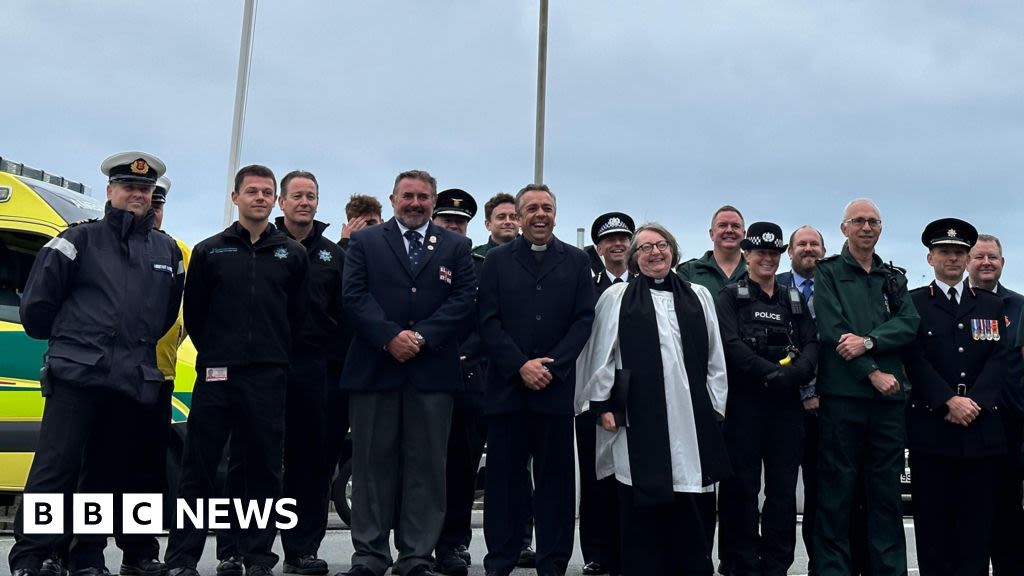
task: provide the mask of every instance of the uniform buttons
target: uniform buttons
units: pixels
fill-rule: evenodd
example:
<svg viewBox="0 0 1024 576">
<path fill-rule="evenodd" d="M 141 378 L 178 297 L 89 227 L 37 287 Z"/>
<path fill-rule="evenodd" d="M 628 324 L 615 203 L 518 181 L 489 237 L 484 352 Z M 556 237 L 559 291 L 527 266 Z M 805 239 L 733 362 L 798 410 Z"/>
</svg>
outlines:
<svg viewBox="0 0 1024 576">
<path fill-rule="evenodd" d="M 963 353 L 964 352 L 964 348 L 962 347 L 958 347 L 958 351 L 959 353 Z"/>
<path fill-rule="evenodd" d="M 965 372 L 961 372 L 960 374 L 960 378 L 966 378 L 966 374 Z"/>
<path fill-rule="evenodd" d="M 962 323 L 958 323 L 957 328 L 962 330 L 963 328 L 964 330 L 964 324 Z"/>
<path fill-rule="evenodd" d="M 410 320 L 408 323 L 409 326 L 413 326 L 415 324 L 414 321 Z"/>
<path fill-rule="evenodd" d="M 927 335 L 929 336 L 933 336 L 931 335 L 933 334 L 931 330 L 927 331 Z"/>
<path fill-rule="evenodd" d="M 411 289 L 411 293 L 415 293 L 417 292 L 417 288 L 416 287 L 412 287 Z"/>
<path fill-rule="evenodd" d="M 534 318 L 538 321 L 540 321 L 542 318 L 543 317 L 539 314 Z"/>
<path fill-rule="evenodd" d="M 542 290 L 542 286 L 538 284 L 536 287 L 537 292 Z"/>
</svg>

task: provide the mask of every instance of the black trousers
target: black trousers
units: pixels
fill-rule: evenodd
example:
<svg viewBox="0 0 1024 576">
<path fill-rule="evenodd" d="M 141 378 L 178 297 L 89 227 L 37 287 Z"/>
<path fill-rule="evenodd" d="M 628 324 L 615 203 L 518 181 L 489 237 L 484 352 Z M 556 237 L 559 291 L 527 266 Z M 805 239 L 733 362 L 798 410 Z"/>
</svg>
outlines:
<svg viewBox="0 0 1024 576">
<path fill-rule="evenodd" d="M 103 536 L 86 536 L 87 546 L 72 548 L 72 495 L 84 480 L 83 469 L 89 470 L 88 485 L 90 491 L 115 494 L 115 505 L 119 507 L 120 495 L 125 492 L 158 492 L 160 487 L 154 485 L 155 472 L 145 470 L 143 464 L 156 465 L 166 457 L 159 444 L 149 445 L 144 442 L 161 424 L 169 426 L 169 416 L 159 421 L 152 420 L 165 412 L 162 407 L 143 405 L 119 393 L 100 387 L 81 387 L 51 378 L 52 391 L 46 400 L 35 455 L 24 493 L 60 493 L 64 495 L 65 525 L 62 534 L 25 534 L 24 529 L 24 505 L 17 511 L 15 522 L 15 542 L 8 556 L 12 572 L 20 568 L 38 569 L 42 561 L 54 555 L 61 555 L 70 549 L 67 559 L 70 570 L 105 567 L 102 551 L 107 539 Z M 138 547 L 128 546 L 133 552 L 148 557 L 156 557 L 155 539 L 140 538 Z M 115 516 L 115 531 L 119 525 L 119 516 Z M 102 457 L 105 463 L 95 462 Z M 128 560 L 142 560 L 126 556 Z M 102 453 L 97 447 L 102 444 Z"/>
<path fill-rule="evenodd" d="M 634 505 L 632 487 L 617 482 L 619 511 L 621 526 L 622 576 L 676 575 L 681 576 L 711 576 L 714 572 L 711 556 L 711 548 L 707 546 L 704 505 L 697 496 L 705 494 L 675 493 L 672 504 L 652 507 Z"/>
<path fill-rule="evenodd" d="M 575 528 L 575 476 L 573 452 L 573 417 L 569 415 L 551 415 L 525 412 L 491 415 L 488 420 L 487 463 L 484 529 L 488 552 L 484 562 L 486 572 L 506 576 L 514 569 L 523 545 L 523 527 L 526 520 L 528 499 L 527 482 L 529 457 L 533 457 L 534 503 L 537 539 L 537 574 L 564 574 L 572 553 Z"/>
<path fill-rule="evenodd" d="M 994 498 L 992 490 L 999 461 L 998 457 L 970 459 L 939 456 L 912 450 L 910 456 L 913 473 L 912 492 L 914 504 L 914 522 L 920 572 L 921 576 L 976 576 L 987 572 L 990 549 Z"/>
<path fill-rule="evenodd" d="M 1024 419 L 1004 408 L 1001 414 L 1008 450 L 1007 456 L 1001 459 L 996 475 L 995 501 L 991 560 L 994 576 L 1006 576 L 1024 574 L 1024 546 L 1020 537 L 1024 532 L 1024 510 L 1022 506 L 1022 484 L 1024 478 Z"/>
<path fill-rule="evenodd" d="M 155 404 L 136 407 L 136 413 L 127 416 L 134 424 L 122 418 L 100 421 L 96 432 L 87 443 L 81 478 L 78 491 L 84 493 L 108 492 L 110 471 L 118 469 L 117 459 L 124 456 L 107 449 L 120 435 L 128 435 L 133 446 L 129 451 L 136 471 L 131 475 L 135 481 L 130 484 L 122 483 L 114 490 L 115 543 L 123 552 L 123 564 L 137 564 L 143 560 L 159 558 L 159 544 L 155 535 L 125 534 L 121 528 L 121 495 L 125 493 L 167 493 L 166 455 L 170 433 L 172 381 L 165 381 Z M 91 566 L 102 565 L 108 537 L 101 535 L 82 535 L 75 538 L 69 556 L 77 558 L 76 564 Z"/>
<path fill-rule="evenodd" d="M 454 395 L 451 428 L 448 441 L 446 472 L 446 489 L 447 507 L 441 533 L 436 548 L 438 556 L 449 553 L 459 546 L 469 546 L 472 535 L 471 522 L 478 470 L 486 438 L 486 427 L 483 415 L 482 392 L 461 392 Z"/>
<path fill-rule="evenodd" d="M 286 561 L 306 555 L 316 555 L 325 536 L 328 520 L 331 481 L 340 461 L 349 427 L 348 394 L 338 388 L 341 366 L 332 362 L 324 367 L 317 358 L 307 358 L 293 364 L 289 371 L 288 397 L 286 403 L 286 416 L 283 491 L 284 497 L 296 498 L 297 526 L 280 533 Z M 216 532 L 217 559 L 224 560 L 242 555 L 238 544 L 239 529 L 232 521 L 232 528 Z M 228 471 L 224 493 L 231 497 L 242 497 L 239 488 L 244 487 L 244 461 L 228 456 Z M 323 369 L 325 373 L 322 398 L 315 384 Z M 230 453 L 242 454 L 242 447 L 233 438 Z"/>
<path fill-rule="evenodd" d="M 804 412 L 804 443 L 801 466 L 804 491 L 804 505 L 802 517 L 802 537 L 808 557 L 808 571 L 810 576 L 817 574 L 816 561 L 816 548 L 814 544 L 815 520 L 819 495 L 818 455 L 820 434 L 818 417 L 815 413 Z M 866 517 L 866 499 L 862 472 L 856 486 L 850 516 L 850 551 L 853 574 L 859 576 L 870 576 L 871 572 L 868 563 L 868 552 Z"/>
<path fill-rule="evenodd" d="M 287 371 L 285 366 L 265 365 L 229 366 L 227 381 L 205 381 L 205 367 L 197 367 L 197 377 L 188 424 L 187 438 L 178 490 L 179 497 L 195 507 L 198 500 L 217 496 L 216 475 L 229 437 L 234 437 L 232 458 L 244 462 L 244 486 L 232 486 L 229 496 L 243 498 L 245 505 L 262 505 L 266 499 L 276 500 L 281 497 L 281 490 Z M 241 529 L 238 536 L 238 547 L 245 565 L 272 568 L 279 558 L 272 550 L 276 530 L 272 514 L 267 528 L 259 528 L 254 525 Z M 171 531 L 165 560 L 170 568 L 185 567 L 194 568 L 202 555 L 207 529 L 194 527 L 186 518 L 183 527 Z"/>
<path fill-rule="evenodd" d="M 327 368 L 327 411 L 325 427 L 324 453 L 321 458 L 329 482 L 333 479 L 335 472 L 348 457 L 345 447 L 348 434 L 350 429 L 349 404 L 349 392 L 340 389 L 339 384 L 342 368 L 341 364 L 329 361 Z M 317 530 L 313 537 L 317 551 L 325 536 L 327 527 L 328 505 L 325 501 L 324 506 L 315 512 L 320 515 L 315 523 Z"/>
<path fill-rule="evenodd" d="M 621 559 L 620 550 L 618 490 L 617 483 L 613 476 L 598 481 L 596 474 L 596 432 L 598 424 L 596 415 L 588 411 L 575 417 L 577 450 L 580 477 L 579 526 L 581 551 L 585 563 L 598 562 L 612 573 L 620 573 Z"/>
<path fill-rule="evenodd" d="M 364 567 L 379 576 L 391 565 L 390 533 L 394 531 L 398 556 L 394 567 L 406 574 L 421 566 L 428 566 L 440 533 L 445 511 L 445 463 L 452 408 L 452 397 L 450 393 L 416 391 L 408 387 L 384 392 L 352 392 L 349 399 L 353 446 L 353 481 L 351 537 L 354 549 L 351 565 Z"/>
<path fill-rule="evenodd" d="M 730 573 L 734 576 L 784 576 L 793 562 L 796 534 L 796 487 L 802 449 L 803 409 L 796 395 L 736 392 L 730 399 L 724 433 L 735 475 L 720 482 L 719 518 L 719 546 L 722 556 L 730 559 Z M 762 468 L 764 477 L 765 499 L 759 515 Z"/>
</svg>

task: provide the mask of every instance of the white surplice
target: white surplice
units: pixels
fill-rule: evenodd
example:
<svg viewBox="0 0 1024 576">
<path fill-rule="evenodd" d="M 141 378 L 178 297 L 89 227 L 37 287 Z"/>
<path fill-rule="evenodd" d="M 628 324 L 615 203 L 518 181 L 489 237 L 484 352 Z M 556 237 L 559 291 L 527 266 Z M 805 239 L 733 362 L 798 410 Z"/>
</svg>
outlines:
<svg viewBox="0 0 1024 576">
<path fill-rule="evenodd" d="M 657 319 L 661 358 L 664 370 L 665 392 L 672 466 L 673 491 L 694 493 L 711 491 L 713 487 L 703 487 L 698 442 L 688 378 L 685 370 L 679 325 L 672 292 L 652 290 L 651 294 Z M 618 329 L 621 302 L 628 283 L 613 285 L 603 293 L 597 304 L 591 337 L 578 358 L 576 366 L 576 412 L 580 413 L 588 409 L 591 401 L 604 401 L 609 398 L 614 381 L 615 370 L 622 368 Z M 690 284 L 702 306 L 708 334 L 708 350 L 707 389 L 714 410 L 724 418 L 728 390 L 724 352 L 713 298 L 705 287 Z M 596 425 L 596 474 L 599 479 L 613 475 L 622 483 L 632 485 L 627 441 L 628 429 L 621 428 L 613 434 Z M 643 407 L 631 406 L 630 418 L 643 418 Z"/>
</svg>

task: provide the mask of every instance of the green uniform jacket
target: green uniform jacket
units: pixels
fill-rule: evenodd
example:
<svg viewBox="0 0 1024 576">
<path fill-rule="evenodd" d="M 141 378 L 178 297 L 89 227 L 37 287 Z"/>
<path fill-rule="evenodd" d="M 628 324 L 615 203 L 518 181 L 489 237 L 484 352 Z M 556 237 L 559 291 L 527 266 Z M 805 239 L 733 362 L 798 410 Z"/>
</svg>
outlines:
<svg viewBox="0 0 1024 576">
<path fill-rule="evenodd" d="M 903 401 L 906 397 L 908 383 L 900 356 L 901 349 L 916 338 L 919 316 L 907 289 L 907 280 L 902 271 L 884 264 L 877 254 L 873 256 L 872 270 L 866 273 L 844 246 L 841 254 L 820 260 L 816 266 L 814 302 L 820 342 L 819 373 L 816 390 L 822 395 Z M 840 337 L 845 332 L 875 339 L 876 345 L 874 349 L 848 363 L 835 351 Z M 883 397 L 869 381 L 868 374 L 876 369 L 894 375 L 901 383 L 900 393 Z M 887 300 L 883 290 L 890 275 L 894 281 L 894 294 Z"/>
<path fill-rule="evenodd" d="M 730 277 L 726 277 L 714 258 L 713 251 L 708 250 L 701 258 L 689 260 L 678 265 L 675 271 L 683 279 L 702 286 L 708 289 L 713 297 L 717 300 L 718 295 L 727 284 L 736 283 L 742 277 L 746 270 L 746 260 L 741 256 L 740 261 Z"/>
<path fill-rule="evenodd" d="M 477 246 L 472 249 L 472 254 L 482 257 L 486 257 L 488 252 L 495 247 L 499 245 L 489 235 L 487 243 Z"/>
</svg>

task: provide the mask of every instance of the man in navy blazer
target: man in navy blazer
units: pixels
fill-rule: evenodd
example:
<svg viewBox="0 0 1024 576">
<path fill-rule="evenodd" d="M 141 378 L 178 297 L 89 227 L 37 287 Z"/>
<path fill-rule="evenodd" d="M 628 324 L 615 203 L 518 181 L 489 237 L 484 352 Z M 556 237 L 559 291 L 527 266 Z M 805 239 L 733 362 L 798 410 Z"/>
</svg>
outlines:
<svg viewBox="0 0 1024 576">
<path fill-rule="evenodd" d="M 342 376 L 341 387 L 349 392 L 353 451 L 353 504 L 351 533 L 354 549 L 349 576 L 382 576 L 392 563 L 388 536 L 393 528 L 399 554 L 395 566 L 404 576 L 431 576 L 430 557 L 440 532 L 445 510 L 445 459 L 453 403 L 452 394 L 463 383 L 457 336 L 473 309 L 476 283 L 469 240 L 432 224 L 430 219 L 437 196 L 435 179 L 424 170 L 399 173 L 390 197 L 395 216 L 386 223 L 353 233 L 347 253 L 343 279 L 343 301 L 355 329 Z"/>
<path fill-rule="evenodd" d="M 528 185 L 514 199 L 524 235 L 491 250 L 483 266 L 478 296 L 481 334 L 489 360 L 485 390 L 484 408 L 489 417 L 484 531 L 488 550 L 484 563 L 487 574 L 507 576 L 516 565 L 522 542 L 522 528 L 527 508 L 526 480 L 528 457 L 533 456 L 537 544 L 537 575 L 563 575 L 573 549 L 575 496 L 573 429 L 574 368 L 576 359 L 589 337 L 594 316 L 595 299 L 588 255 L 554 237 L 556 199 L 546 185 Z"/>
</svg>

